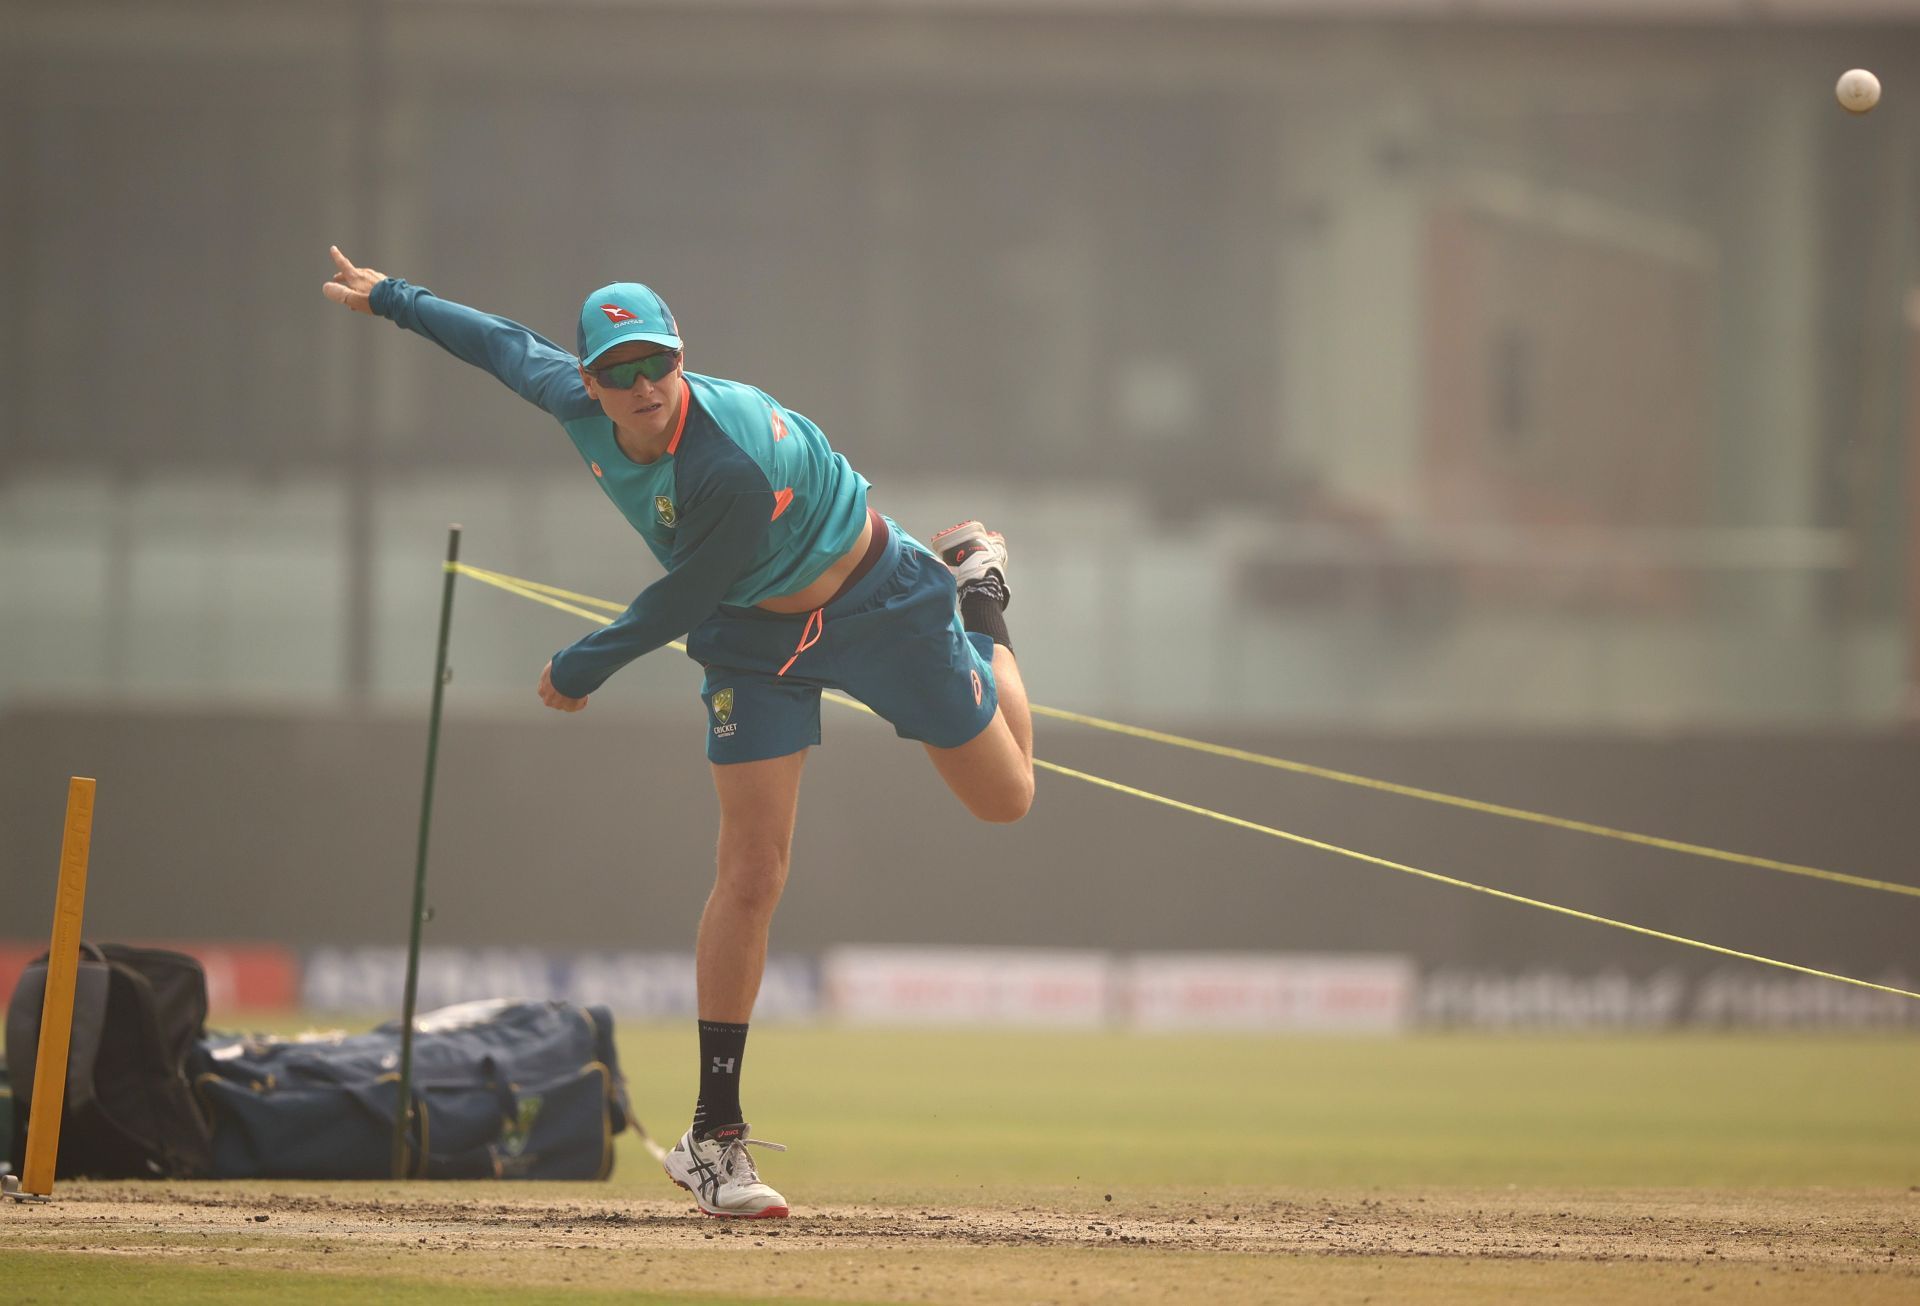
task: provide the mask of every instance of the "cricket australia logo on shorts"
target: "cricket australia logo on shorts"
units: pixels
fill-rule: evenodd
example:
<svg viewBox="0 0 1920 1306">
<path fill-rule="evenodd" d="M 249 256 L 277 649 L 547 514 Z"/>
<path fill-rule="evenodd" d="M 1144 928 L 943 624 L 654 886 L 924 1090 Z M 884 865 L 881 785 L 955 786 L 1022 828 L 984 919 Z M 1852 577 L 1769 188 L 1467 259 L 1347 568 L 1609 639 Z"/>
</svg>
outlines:
<svg viewBox="0 0 1920 1306">
<path fill-rule="evenodd" d="M 715 690 L 711 698 L 711 708 L 714 721 L 713 734 L 715 738 L 729 738 L 734 735 L 737 723 L 733 722 L 734 692 L 732 688 Z"/>
<path fill-rule="evenodd" d="M 667 496 L 656 496 L 654 502 L 658 522 L 662 527 L 673 528 L 677 523 L 677 514 L 675 506 L 671 498 Z"/>
</svg>

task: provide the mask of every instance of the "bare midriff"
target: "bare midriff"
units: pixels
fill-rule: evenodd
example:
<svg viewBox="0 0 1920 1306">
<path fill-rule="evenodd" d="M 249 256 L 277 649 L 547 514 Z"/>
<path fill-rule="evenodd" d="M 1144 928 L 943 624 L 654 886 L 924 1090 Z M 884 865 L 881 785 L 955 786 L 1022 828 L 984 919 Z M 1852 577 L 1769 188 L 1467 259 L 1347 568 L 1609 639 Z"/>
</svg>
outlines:
<svg viewBox="0 0 1920 1306">
<path fill-rule="evenodd" d="M 835 595 L 863 558 L 872 539 L 873 522 L 870 515 L 862 524 L 862 529 L 852 546 L 819 577 L 802 591 L 764 600 L 757 605 L 761 609 L 780 614 L 796 614 L 809 613 L 824 606 Z"/>
</svg>

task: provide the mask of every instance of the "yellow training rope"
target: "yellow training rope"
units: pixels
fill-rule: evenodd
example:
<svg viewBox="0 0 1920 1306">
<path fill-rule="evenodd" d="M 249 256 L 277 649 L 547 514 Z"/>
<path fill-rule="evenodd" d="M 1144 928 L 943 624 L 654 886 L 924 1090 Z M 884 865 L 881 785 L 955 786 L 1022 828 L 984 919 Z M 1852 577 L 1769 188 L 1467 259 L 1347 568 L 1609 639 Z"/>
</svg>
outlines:
<svg viewBox="0 0 1920 1306">
<path fill-rule="evenodd" d="M 1522 896 L 1370 855 L 1188 803 L 1036 758 L 1036 767 L 1117 792 L 1314 849 L 1543 910 L 1727 956 L 1920 1001 L 1919 993 L 1748 953 Z M 1035 713 L 1203 751 L 1481 811 L 1626 839 L 1672 850 L 1718 856 L 1731 861 L 1820 876 L 1865 886 L 1919 894 L 1920 890 L 1732 854 L 1650 838 L 1349 775 L 1059 710 L 1030 705 Z M 623 605 L 460 563 L 447 563 L 447 569 L 509 592 L 605 626 L 612 618 L 576 605 L 586 604 L 616 613 L 626 610 Z M 871 709 L 842 694 L 826 690 L 824 698 L 872 714 Z M 684 651 L 685 645 L 675 640 L 670 646 Z"/>
</svg>

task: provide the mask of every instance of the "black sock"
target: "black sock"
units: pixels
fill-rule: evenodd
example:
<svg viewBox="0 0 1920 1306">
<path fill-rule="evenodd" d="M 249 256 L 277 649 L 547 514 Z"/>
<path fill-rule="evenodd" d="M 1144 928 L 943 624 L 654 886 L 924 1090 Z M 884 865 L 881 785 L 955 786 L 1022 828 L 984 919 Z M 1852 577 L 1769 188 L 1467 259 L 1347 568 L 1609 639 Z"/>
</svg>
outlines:
<svg viewBox="0 0 1920 1306">
<path fill-rule="evenodd" d="M 980 580 L 968 585 L 961 593 L 959 602 L 963 625 L 967 631 L 986 634 L 997 644 L 1012 649 L 1003 614 L 1008 596 L 1004 585 L 995 574 L 990 573 Z"/>
<path fill-rule="evenodd" d="M 739 1122 L 743 1118 L 739 1097 L 739 1075 L 749 1025 L 704 1021 L 698 1021 L 700 1056 L 700 1091 L 693 1124 L 696 1134 L 709 1127 Z"/>
</svg>

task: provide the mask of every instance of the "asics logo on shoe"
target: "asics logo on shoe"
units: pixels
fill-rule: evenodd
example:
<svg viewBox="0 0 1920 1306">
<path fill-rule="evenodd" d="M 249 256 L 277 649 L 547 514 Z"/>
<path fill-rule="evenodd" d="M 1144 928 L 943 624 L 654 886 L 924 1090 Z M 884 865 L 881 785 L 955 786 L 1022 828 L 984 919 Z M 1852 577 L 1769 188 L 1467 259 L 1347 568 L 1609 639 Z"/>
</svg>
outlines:
<svg viewBox="0 0 1920 1306">
<path fill-rule="evenodd" d="M 700 1194 L 711 1203 L 716 1198 L 721 1179 L 718 1168 L 715 1164 L 700 1157 L 696 1151 L 689 1154 L 690 1160 L 689 1168 L 699 1185 Z"/>
</svg>

